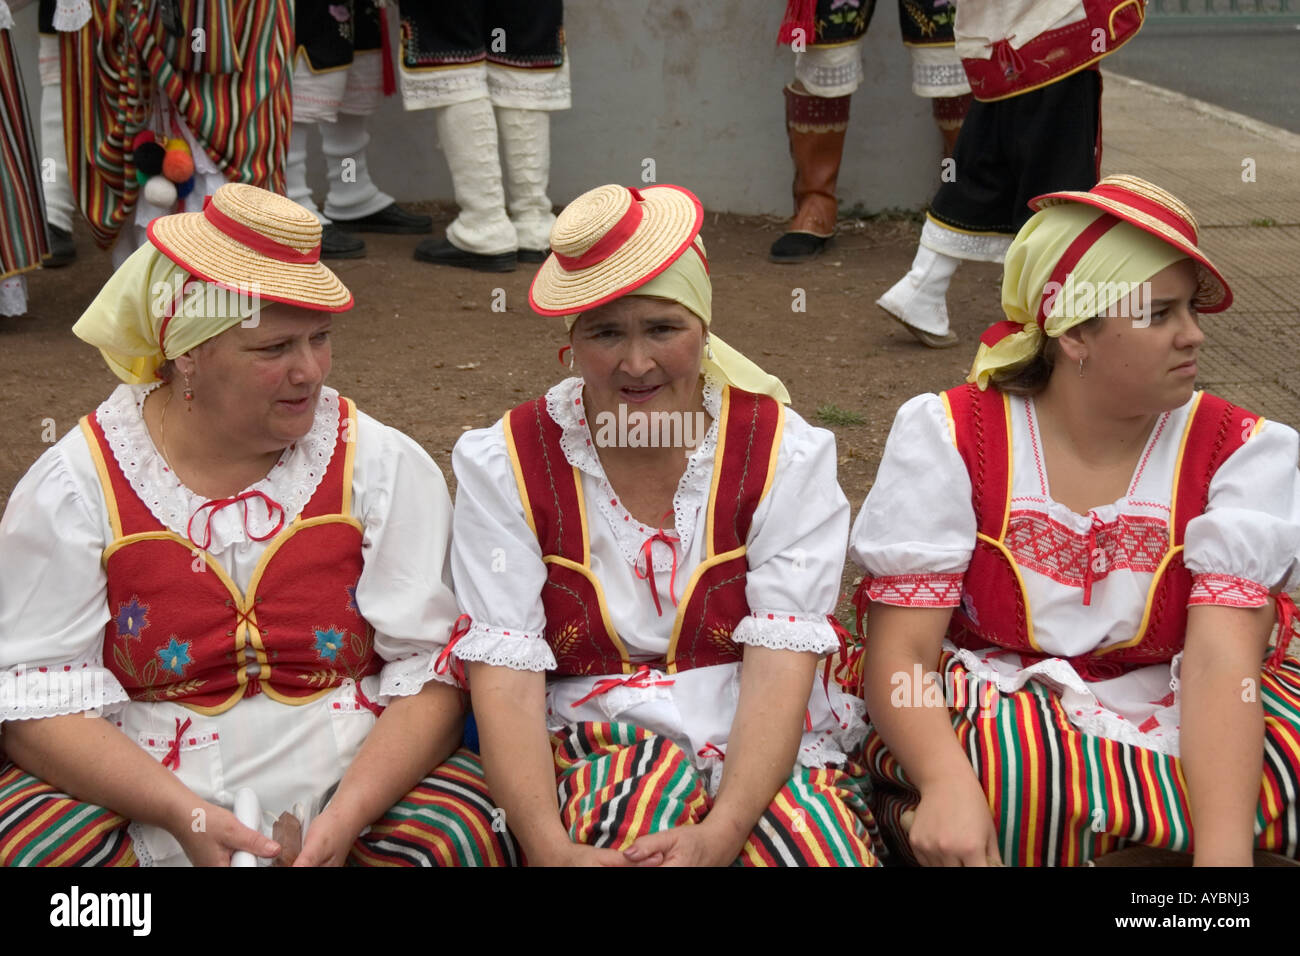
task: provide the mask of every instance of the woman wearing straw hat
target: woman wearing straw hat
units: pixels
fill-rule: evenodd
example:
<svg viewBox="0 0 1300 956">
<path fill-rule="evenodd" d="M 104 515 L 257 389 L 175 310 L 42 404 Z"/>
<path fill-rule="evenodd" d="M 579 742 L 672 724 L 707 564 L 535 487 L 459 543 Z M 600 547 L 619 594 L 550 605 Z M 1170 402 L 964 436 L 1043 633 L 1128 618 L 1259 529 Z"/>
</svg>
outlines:
<svg viewBox="0 0 1300 956">
<path fill-rule="evenodd" d="M 874 729 L 865 749 L 875 779 L 874 806 L 885 832 L 907 854 L 925 864 L 1081 864 L 1126 842 L 1173 851 L 1194 849 L 1196 864 L 1250 864 L 1254 848 L 1296 856 L 1300 834 L 1292 801 L 1300 783 L 1300 666 L 1286 654 L 1295 608 L 1285 593 L 1300 583 L 1300 487 L 1296 432 L 1194 388 L 1201 333 L 1196 314 L 1227 309 L 1232 293 L 1198 245 L 1196 220 L 1177 198 L 1134 176 L 1110 176 L 1089 191 L 1042 195 L 1008 251 L 1002 293 L 1006 319 L 986 331 L 967 386 L 911 400 L 899 410 L 876 480 L 854 528 L 850 555 L 866 572 L 857 601 L 868 612 L 865 687 Z M 1265 658 L 1274 617 L 1281 623 L 1275 649 Z"/>
<path fill-rule="evenodd" d="M 610 185 L 585 193 L 562 212 L 549 239 L 553 251 L 530 287 L 533 310 L 567 320 L 575 376 L 510 412 L 495 426 L 463 435 L 452 455 L 458 482 L 453 569 L 457 592 L 473 623 L 450 650 L 467 668 L 490 787 L 530 864 L 874 864 L 870 821 L 849 754 L 863 738 L 862 701 L 840 690 L 820 660 L 840 645 L 829 618 L 839 587 L 849 508 L 837 484 L 834 437 L 785 408 L 785 387 L 712 334 L 709 269 L 699 231 L 704 211 L 694 195 L 674 185 L 632 189 Z"/>
<path fill-rule="evenodd" d="M 364 414 L 328 386 L 330 317 L 353 306 L 352 295 L 319 260 L 320 224 L 305 208 L 254 186 L 222 186 L 204 212 L 162 217 L 73 328 L 125 383 L 37 462 L 15 489 L 0 528 L 0 668 L 10 692 L 0 702 L 10 763 L 0 768 L 0 861 L 12 865 L 226 864 L 235 850 L 286 862 L 296 855 L 301 864 L 508 862 L 513 851 L 491 828 L 491 809 L 473 755 L 453 754 L 462 729 L 460 691 L 434 675 L 435 653 L 457 614 L 446 563 L 451 521 L 450 499 L 438 469 L 414 441 Z M 265 815 L 261 834 L 240 824 L 226 807 L 242 788 L 252 789 Z"/>
</svg>

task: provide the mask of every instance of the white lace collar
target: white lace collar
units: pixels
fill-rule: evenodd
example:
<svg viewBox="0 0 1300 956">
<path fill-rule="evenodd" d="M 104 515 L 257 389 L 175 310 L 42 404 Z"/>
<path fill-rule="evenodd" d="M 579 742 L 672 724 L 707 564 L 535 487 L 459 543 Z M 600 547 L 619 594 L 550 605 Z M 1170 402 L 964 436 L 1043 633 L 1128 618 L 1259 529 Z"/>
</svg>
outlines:
<svg viewBox="0 0 1300 956">
<path fill-rule="evenodd" d="M 582 398 L 583 378 L 573 377 L 554 385 L 546 394 L 547 412 L 562 429 L 561 446 L 568 463 L 599 483 L 598 508 L 626 560 L 634 567 L 643 565 L 642 546 L 658 529 L 639 522 L 624 506 L 607 478 L 595 449 Z M 717 441 L 717 422 L 721 409 L 722 383 L 705 374 L 703 389 L 703 404 L 712 421 L 704 437 L 688 459 L 673 499 L 675 533 L 678 539 L 678 556 L 689 553 L 699 510 L 707 505 Z M 672 567 L 672 554 L 665 548 L 656 546 L 653 550 L 655 571 L 666 571 Z"/>
<path fill-rule="evenodd" d="M 97 409 L 98 420 L 121 471 L 146 507 L 167 529 L 186 539 L 190 517 L 209 500 L 182 485 L 155 447 L 143 419 L 143 400 L 157 385 L 142 386 L 121 385 Z M 266 477 L 247 488 L 264 493 L 283 507 L 285 523 L 298 515 L 319 486 L 332 458 L 339 429 L 338 393 L 329 387 L 322 387 L 312 427 L 306 436 L 286 449 Z M 248 540 L 251 534 L 260 537 L 271 531 L 275 524 L 260 505 L 249 506 L 247 530 L 239 509 L 233 507 L 220 510 L 211 518 L 209 553 L 215 555 Z"/>
</svg>

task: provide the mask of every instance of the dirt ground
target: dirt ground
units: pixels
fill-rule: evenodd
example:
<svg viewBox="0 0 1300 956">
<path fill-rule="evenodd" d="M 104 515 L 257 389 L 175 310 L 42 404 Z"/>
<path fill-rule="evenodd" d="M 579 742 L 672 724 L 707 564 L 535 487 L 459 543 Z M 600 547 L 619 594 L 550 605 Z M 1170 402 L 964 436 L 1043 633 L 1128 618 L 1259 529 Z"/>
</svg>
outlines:
<svg viewBox="0 0 1300 956">
<path fill-rule="evenodd" d="M 953 281 L 948 303 L 962 346 L 942 352 L 923 348 L 873 304 L 875 299 L 910 267 L 920 226 L 914 221 L 847 221 L 824 256 L 807 265 L 777 265 L 767 260 L 767 250 L 782 228 L 778 221 L 707 213 L 704 231 L 714 286 L 714 332 L 784 380 L 801 415 L 836 432 L 839 452 L 839 480 L 856 513 L 870 487 L 894 413 L 909 396 L 958 384 L 968 368 L 980 332 L 997 317 L 999 266 L 966 262 Z M 542 393 L 569 372 L 558 364 L 557 351 L 566 342 L 561 321 L 532 314 L 525 297 L 535 266 L 500 275 L 426 265 L 411 258 L 417 237 L 366 234 L 367 258 L 330 262 L 355 295 L 357 306 L 334 322 L 331 385 L 356 400 L 362 409 L 420 441 L 455 488 L 449 455 L 463 430 L 490 425 L 510 407 Z M 0 319 L 0 374 L 7 439 L 0 462 L 0 508 L 24 472 L 47 447 L 51 435 L 62 436 L 109 394 L 117 382 L 97 354 L 68 331 L 111 272 L 109 259 L 83 231 L 77 235 L 79 261 L 67 268 L 29 273 L 29 315 Z M 817 409 L 829 404 L 862 417 L 862 425 L 831 424 L 818 418 Z M 429 205 L 439 235 L 451 210 Z M 805 291 L 806 312 L 792 311 L 797 287 Z M 505 312 L 492 310 L 496 289 L 504 290 Z"/>
</svg>

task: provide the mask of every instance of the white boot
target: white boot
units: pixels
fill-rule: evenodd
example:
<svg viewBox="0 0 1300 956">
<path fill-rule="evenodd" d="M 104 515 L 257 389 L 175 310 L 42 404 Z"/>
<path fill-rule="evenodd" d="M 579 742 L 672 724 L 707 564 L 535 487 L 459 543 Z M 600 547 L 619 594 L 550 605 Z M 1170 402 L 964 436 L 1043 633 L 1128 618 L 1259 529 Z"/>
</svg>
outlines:
<svg viewBox="0 0 1300 956">
<path fill-rule="evenodd" d="M 549 140 L 549 113 L 545 111 L 497 107 L 495 112 L 502 149 L 504 171 L 509 195 L 508 213 L 516 230 L 521 259 L 539 261 L 549 252 L 550 234 L 556 219 L 546 192 L 549 176 L 550 155 Z"/>
<path fill-rule="evenodd" d="M 339 112 L 335 123 L 321 123 L 322 150 L 327 162 L 329 186 L 325 204 L 325 215 L 332 220 L 356 220 L 380 211 L 393 204 L 394 199 L 377 188 L 369 175 L 366 150 L 370 140 L 366 116 Z M 345 170 L 344 162 L 352 160 Z"/>
<path fill-rule="evenodd" d="M 322 226 L 328 225 L 331 221 L 323 215 L 315 203 L 307 182 L 307 143 L 312 124 L 294 121 L 287 153 L 285 172 L 286 194 L 288 198 L 302 206 L 316 216 Z"/>
<path fill-rule="evenodd" d="M 455 200 L 460 208 L 457 218 L 447 227 L 446 238 L 458 249 L 480 255 L 494 256 L 514 253 L 518 246 L 516 230 L 507 217 L 498 148 L 498 132 L 492 105 L 486 97 L 435 109 L 435 119 L 437 134 L 451 173 Z"/>
<path fill-rule="evenodd" d="M 921 342 L 931 348 L 948 348 L 958 343 L 958 337 L 950 331 L 946 302 L 946 290 L 960 260 L 933 250 L 924 245 L 919 245 L 910 271 L 876 301 L 878 305 L 897 319 Z"/>
</svg>

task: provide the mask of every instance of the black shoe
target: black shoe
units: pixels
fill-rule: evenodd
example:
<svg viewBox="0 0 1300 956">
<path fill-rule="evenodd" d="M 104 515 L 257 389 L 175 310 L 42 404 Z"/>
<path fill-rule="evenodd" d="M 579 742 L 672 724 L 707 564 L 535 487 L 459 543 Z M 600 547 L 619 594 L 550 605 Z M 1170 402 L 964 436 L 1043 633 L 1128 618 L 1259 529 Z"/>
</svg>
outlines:
<svg viewBox="0 0 1300 956">
<path fill-rule="evenodd" d="M 774 242 L 770 250 L 769 257 L 771 261 L 782 263 L 796 263 L 811 260 L 821 253 L 830 240 L 830 237 L 819 237 L 807 233 L 791 232 L 784 234 Z"/>
<path fill-rule="evenodd" d="M 494 255 L 479 254 L 462 250 L 444 238 L 424 240 L 415 247 L 414 258 L 421 261 L 437 264 L 455 266 L 485 272 L 510 272 L 515 270 L 517 261 L 516 252 L 511 252 Z"/>
<path fill-rule="evenodd" d="M 549 249 L 536 250 L 520 248 L 516 254 L 518 261 L 522 263 L 540 263 L 544 261 L 550 253 Z"/>
<path fill-rule="evenodd" d="M 341 230 L 334 224 L 324 225 L 322 232 L 321 251 L 321 259 L 348 259 L 364 257 L 366 253 L 366 246 L 364 241 Z"/>
<path fill-rule="evenodd" d="M 396 234 L 424 234 L 432 231 L 432 218 L 427 215 L 411 213 L 393 203 L 375 213 L 358 219 L 348 220 L 335 219 L 334 222 L 343 230 L 350 232 L 374 232 Z"/>
<path fill-rule="evenodd" d="M 47 225 L 50 241 L 50 251 L 42 261 L 42 266 L 46 268 L 55 268 L 65 266 L 76 260 L 77 256 L 76 246 L 72 239 L 70 232 L 51 225 Z"/>
</svg>

